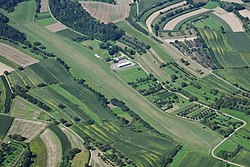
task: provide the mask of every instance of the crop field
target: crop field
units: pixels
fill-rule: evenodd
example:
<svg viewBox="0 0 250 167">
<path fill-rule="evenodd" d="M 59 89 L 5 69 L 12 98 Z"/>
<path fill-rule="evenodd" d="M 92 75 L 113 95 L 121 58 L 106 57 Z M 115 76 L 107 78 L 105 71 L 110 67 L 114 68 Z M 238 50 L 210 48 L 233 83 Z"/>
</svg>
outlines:
<svg viewBox="0 0 250 167">
<path fill-rule="evenodd" d="M 228 32 L 232 31 L 230 26 L 225 22 L 217 16 L 215 14 L 211 13 L 208 18 L 204 19 L 201 20 L 194 23 L 194 26 L 198 28 L 203 28 L 207 26 L 208 27 L 211 29 L 218 31 L 220 30 L 221 26 L 223 26 L 226 32 Z"/>
<path fill-rule="evenodd" d="M 49 25 L 47 25 L 44 27 L 54 33 L 67 29 L 68 28 L 64 25 L 58 22 L 54 23 L 55 24 L 50 24 L 50 22 L 52 22 L 51 18 L 48 22 L 46 19 L 45 23 Z"/>
<path fill-rule="evenodd" d="M 37 155 L 36 156 L 34 160 L 34 163 L 31 165 L 35 167 L 38 166 L 46 166 L 47 164 L 47 152 L 46 147 L 44 143 L 40 137 L 38 137 L 33 140 L 32 140 L 30 144 L 30 148 L 33 154 Z"/>
<path fill-rule="evenodd" d="M 14 71 L 14 69 L 0 62 L 0 76 L 4 74 L 5 71 L 9 72 L 9 73 L 13 71 Z"/>
<path fill-rule="evenodd" d="M 87 164 L 88 164 L 90 154 L 89 151 L 83 151 L 79 153 L 78 153 L 74 159 L 72 163 L 72 167 L 81 167 L 86 165 Z"/>
<path fill-rule="evenodd" d="M 243 67 L 247 66 L 246 62 L 242 59 L 239 53 L 235 51 L 230 44 L 229 40 L 223 36 L 219 33 L 215 31 L 211 30 L 199 30 L 203 39 L 204 39 L 206 43 L 212 50 L 215 56 L 217 62 L 218 61 L 223 67 L 227 68 L 234 67 Z"/>
<path fill-rule="evenodd" d="M 130 12 L 130 8 L 129 5 L 113 5 L 105 3 L 99 2 L 81 2 L 82 7 L 88 11 L 92 16 L 99 20 L 100 20 L 105 23 L 112 22 L 116 23 L 117 22 L 124 21 L 126 17 L 128 17 Z"/>
<path fill-rule="evenodd" d="M 242 16 L 250 18 L 250 11 L 247 9 L 243 9 L 245 10 L 240 10 L 239 12 Z"/>
<path fill-rule="evenodd" d="M 228 81 L 233 84 L 236 84 L 248 90 L 250 90 L 249 80 L 248 80 L 250 76 L 250 69 L 248 68 L 243 68 L 241 69 L 230 69 L 220 70 L 216 70 L 215 73 L 222 77 L 224 79 Z"/>
<path fill-rule="evenodd" d="M 49 0 L 41 0 L 40 5 L 41 5 L 40 12 L 48 12 L 48 6 Z"/>
<path fill-rule="evenodd" d="M 61 160 L 62 156 L 62 151 L 61 144 L 59 139 L 50 129 L 46 129 L 41 135 L 41 139 L 45 146 L 47 151 L 47 156 L 46 154 L 47 160 L 47 166 L 54 167 L 56 167 L 57 166 L 59 161 Z"/>
<path fill-rule="evenodd" d="M 208 3 L 204 6 L 202 7 L 208 9 L 213 9 L 217 7 L 218 5 L 219 7 L 219 3 L 218 2 L 210 1 L 212 0 L 208 1 Z"/>
<path fill-rule="evenodd" d="M 81 36 L 81 35 L 76 33 L 69 29 L 65 29 L 65 30 L 58 31 L 57 33 L 68 38 L 72 39 L 72 40 L 76 39 L 83 36 Z"/>
<path fill-rule="evenodd" d="M 31 141 L 36 137 L 38 136 L 40 132 L 44 130 L 46 128 L 46 124 L 44 123 L 39 122 L 35 121 L 27 120 L 16 118 L 15 118 L 7 134 L 10 135 L 17 134 L 21 134 L 23 137 L 27 138 L 26 142 L 30 142 Z"/>
<path fill-rule="evenodd" d="M 139 9 L 140 13 L 141 13 L 151 7 L 153 6 L 151 5 L 154 5 L 160 2 L 164 2 L 164 0 L 143 0 L 139 1 Z"/>
<path fill-rule="evenodd" d="M 1 63 L 6 65 L 14 69 L 16 69 L 20 66 L 16 64 L 7 59 L 3 56 L 0 55 L 0 61 Z"/>
<path fill-rule="evenodd" d="M 32 17 L 34 13 L 34 7 L 35 5 L 33 1 L 27 1 L 18 5 L 13 13 L 7 14 L 11 18 L 15 18 L 16 22 L 14 26 L 23 32 L 28 33 L 30 38 L 45 43 L 46 48 L 51 50 L 66 62 L 71 67 L 70 72 L 79 78 L 83 78 L 87 80 L 91 79 L 93 81 L 91 86 L 94 85 L 101 85 L 96 87 L 103 92 L 109 92 L 112 96 L 124 101 L 128 106 L 152 126 L 165 134 L 169 135 L 179 142 L 180 142 L 189 147 L 207 153 L 221 140 L 220 136 L 208 129 L 203 129 L 200 124 L 182 119 L 163 113 L 153 105 L 144 97 L 123 82 L 107 67 L 105 63 L 101 63 L 93 56 L 94 52 L 87 48 L 79 44 L 73 43 L 68 40 L 66 40 L 55 33 L 54 34 L 44 29 L 40 26 L 32 22 Z M 103 125 L 97 126 L 95 122 L 94 126 L 83 126 L 84 132 L 99 140 L 108 140 L 102 133 L 106 134 L 109 138 L 113 134 L 109 134 L 108 130 L 103 130 Z M 125 154 L 127 155 L 131 152 L 131 148 L 138 148 L 135 150 L 142 150 L 137 146 L 142 145 L 141 141 L 143 141 L 143 145 L 150 145 L 151 138 L 134 143 L 136 147 L 131 146 Z M 172 148 L 172 144 L 168 145 L 164 144 L 163 147 L 156 147 L 150 150 L 158 150 L 161 156 L 169 151 L 166 150 L 162 150 L 162 148 Z M 131 136 L 129 128 L 122 127 L 116 123 L 113 127 L 109 122 L 106 128 L 111 127 L 114 129 L 118 129 L 127 130 L 128 132 L 125 136 Z M 74 96 L 79 96 L 79 91 L 77 87 L 77 93 L 74 93 Z M 96 114 L 102 113 L 95 109 Z M 71 89 L 75 86 L 70 86 L 67 90 Z M 143 153 L 145 158 L 147 157 L 147 153 Z M 131 158 L 136 159 L 139 154 Z M 38 96 L 44 97 L 40 93 Z M 129 95 L 129 98 L 123 95 Z M 104 120 L 104 116 L 100 116 Z M 159 138 L 158 136 L 154 136 L 155 138 Z M 89 98 L 91 96 L 85 95 Z M 57 106 L 58 102 L 54 105 Z M 103 111 L 107 116 L 107 113 Z M 114 119 L 115 122 L 118 120 Z M 118 148 L 122 148 L 122 146 Z"/>
<path fill-rule="evenodd" d="M 232 47 L 234 49 L 238 51 L 236 52 L 245 53 L 249 53 L 250 51 L 250 46 L 249 42 L 250 38 L 249 38 L 247 33 L 243 32 L 238 32 L 236 33 L 227 33 L 226 35 L 229 43 Z"/>
<path fill-rule="evenodd" d="M 244 32 L 243 24 L 241 22 L 234 13 L 227 13 L 219 14 L 215 12 L 212 12 L 215 14 L 226 22 L 231 28 L 233 32 Z"/>
<path fill-rule="evenodd" d="M 0 43 L 0 55 L 3 56 L 10 61 L 23 67 L 26 67 L 30 65 L 38 62 L 39 61 L 27 55 L 12 47 L 6 44 L 2 43 Z"/>
<path fill-rule="evenodd" d="M 50 118 L 47 114 L 43 113 L 45 111 L 43 111 L 39 108 L 34 105 L 33 105 L 27 101 L 19 97 L 17 97 L 13 100 L 12 105 L 10 112 L 10 116 L 11 115 L 15 117 L 30 119 L 39 119 L 46 120 Z M 42 116 L 43 115 L 45 116 Z"/>
<path fill-rule="evenodd" d="M 50 125 L 49 127 L 51 131 L 52 130 L 54 132 L 59 139 L 61 144 L 62 152 L 63 155 L 67 155 L 69 151 L 71 148 L 71 144 L 68 138 L 64 133 L 58 126 L 54 125 Z"/>
<path fill-rule="evenodd" d="M 148 29 L 152 34 L 153 32 L 152 28 L 151 26 L 153 22 L 160 14 L 165 12 L 171 9 L 176 8 L 185 4 L 187 3 L 184 1 L 181 2 L 177 3 L 169 6 L 157 11 L 152 14 L 147 18 L 146 23 Z"/>
<path fill-rule="evenodd" d="M 14 119 L 11 117 L 3 115 L 0 115 L 0 128 L 1 126 L 0 135 L 0 140 L 2 140 L 4 138 L 8 131 L 11 126 L 12 123 Z"/>
<path fill-rule="evenodd" d="M 209 75 L 198 80 L 198 83 L 205 86 L 206 87 L 210 87 L 210 88 L 214 87 L 218 90 L 225 93 L 229 93 L 232 94 L 237 92 L 238 90 L 234 87 L 228 84 L 214 76 L 210 74 L 211 75 Z"/>
<path fill-rule="evenodd" d="M 192 12 L 182 15 L 171 20 L 164 26 L 163 30 L 174 30 L 174 27 L 180 22 L 188 18 L 193 16 L 198 15 L 200 14 L 208 11 L 208 9 L 200 9 L 196 10 Z"/>
</svg>

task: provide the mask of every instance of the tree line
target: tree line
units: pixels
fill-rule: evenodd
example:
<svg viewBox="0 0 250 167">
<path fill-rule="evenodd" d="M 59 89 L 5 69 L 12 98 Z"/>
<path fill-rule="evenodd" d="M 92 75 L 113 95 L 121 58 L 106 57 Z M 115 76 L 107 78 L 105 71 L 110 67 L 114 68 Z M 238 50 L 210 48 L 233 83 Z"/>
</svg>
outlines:
<svg viewBox="0 0 250 167">
<path fill-rule="evenodd" d="M 19 3 L 25 0 L 1 0 L 0 3 L 0 8 L 1 8 L 9 12 L 10 12 L 14 11 L 14 7 Z"/>
<path fill-rule="evenodd" d="M 49 1 L 50 9 L 55 18 L 67 26 L 77 31 L 82 33 L 87 36 L 91 38 L 96 39 L 103 41 L 112 40 L 114 41 L 120 39 L 125 33 L 124 31 L 118 28 L 115 24 L 111 23 L 105 24 L 101 22 L 100 22 L 94 18 L 84 9 L 82 7 L 79 3 L 75 1 L 65 0 L 51 0 Z"/>
</svg>

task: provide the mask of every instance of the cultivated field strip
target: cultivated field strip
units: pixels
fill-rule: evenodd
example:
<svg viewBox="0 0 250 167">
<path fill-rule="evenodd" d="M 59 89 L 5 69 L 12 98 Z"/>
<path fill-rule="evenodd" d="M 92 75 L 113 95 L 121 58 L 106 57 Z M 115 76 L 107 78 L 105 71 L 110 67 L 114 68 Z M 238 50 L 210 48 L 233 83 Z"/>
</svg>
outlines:
<svg viewBox="0 0 250 167">
<path fill-rule="evenodd" d="M 188 18 L 193 16 L 198 15 L 200 14 L 208 11 L 208 9 L 201 8 L 203 9 L 199 9 L 189 13 L 182 15 L 171 20 L 165 25 L 163 29 L 166 30 L 173 30 L 178 23 Z"/>
<path fill-rule="evenodd" d="M 245 10 L 240 10 L 239 13 L 244 17 L 246 17 L 250 18 L 250 11 L 247 9 L 243 9 Z"/>
<path fill-rule="evenodd" d="M 116 4 L 119 5 L 128 5 L 134 2 L 132 1 L 134 0 L 116 0 Z"/>
<path fill-rule="evenodd" d="M 60 141 L 56 135 L 49 129 L 46 129 L 40 136 L 42 140 L 46 147 L 47 153 L 47 167 L 55 167 L 59 164 L 57 164 L 61 159 L 62 153 L 61 155 L 61 150 Z"/>
<path fill-rule="evenodd" d="M 51 25 L 45 26 L 46 29 L 50 30 L 50 31 L 55 33 L 56 32 L 64 30 L 67 28 L 66 26 L 58 22 L 56 23 L 55 23 Z"/>
<path fill-rule="evenodd" d="M 125 18 L 129 16 L 130 9 L 129 5 L 113 5 L 105 3 L 97 2 L 81 2 L 82 7 L 88 11 L 91 15 L 92 16 L 99 20 L 103 21 L 104 23 L 113 22 L 117 22 L 125 20 Z"/>
<path fill-rule="evenodd" d="M 0 75 L 3 75 L 5 71 L 11 72 L 15 70 L 14 69 L 0 62 Z"/>
<path fill-rule="evenodd" d="M 48 5 L 49 1 L 48 3 L 49 0 L 41 0 L 41 4 L 40 2 L 41 5 L 40 12 L 48 12 Z"/>
<path fill-rule="evenodd" d="M 237 17 L 234 13 L 231 13 L 219 14 L 216 12 L 212 12 L 216 15 L 225 21 L 231 28 L 233 32 L 244 32 L 243 24 L 242 23 Z"/>
<path fill-rule="evenodd" d="M 27 120 L 16 118 L 13 122 L 11 127 L 10 128 L 8 132 L 8 135 L 19 134 L 23 135 L 22 136 L 27 138 L 27 140 L 25 141 L 29 142 L 34 139 L 37 135 L 46 128 L 46 124 L 44 123 L 35 121 Z"/>
<path fill-rule="evenodd" d="M 155 12 L 147 18 L 146 23 L 148 29 L 152 34 L 153 32 L 152 28 L 151 26 L 153 22 L 160 14 L 169 10 L 172 9 L 179 7 L 186 4 L 186 1 L 182 1 L 184 2 L 180 2 L 167 7 Z"/>
<path fill-rule="evenodd" d="M 39 61 L 29 56 L 14 48 L 6 44 L 0 43 L 0 55 L 1 55 L 10 61 L 23 67 L 26 67 L 32 64 L 36 63 L 40 62 Z"/>
</svg>

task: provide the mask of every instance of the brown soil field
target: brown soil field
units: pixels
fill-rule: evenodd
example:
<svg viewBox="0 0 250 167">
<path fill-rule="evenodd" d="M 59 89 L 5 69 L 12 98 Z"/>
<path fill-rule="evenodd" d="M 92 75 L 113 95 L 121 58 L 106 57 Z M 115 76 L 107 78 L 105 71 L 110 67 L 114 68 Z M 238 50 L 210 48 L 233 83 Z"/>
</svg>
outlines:
<svg viewBox="0 0 250 167">
<path fill-rule="evenodd" d="M 88 11 L 91 15 L 92 16 L 101 21 L 105 23 L 111 22 L 116 23 L 125 20 L 125 18 L 129 16 L 130 8 L 130 6 L 128 5 L 115 5 L 99 2 L 81 2 L 82 7 Z"/>
<path fill-rule="evenodd" d="M 60 141 L 56 135 L 49 129 L 46 129 L 40 136 L 46 147 L 47 151 L 47 167 L 54 167 L 58 166 L 59 161 L 61 160 L 62 154 L 61 148 Z"/>
<path fill-rule="evenodd" d="M 23 67 L 26 67 L 32 64 L 36 63 L 40 62 L 39 61 L 27 55 L 13 47 L 3 43 L 0 43 L 0 55 L 1 55 L 10 61 Z"/>
<path fill-rule="evenodd" d="M 11 72 L 15 70 L 14 69 L 0 62 L 0 76 L 4 74 L 4 70 L 5 71 Z"/>
<path fill-rule="evenodd" d="M 50 0 L 41 0 L 41 4 L 40 2 L 41 5 L 40 12 L 48 12 L 48 1 Z"/>
<path fill-rule="evenodd" d="M 243 17 L 247 17 L 250 18 L 250 10 L 244 9 L 245 10 L 240 10 L 239 12 Z"/>
<path fill-rule="evenodd" d="M 68 28 L 66 26 L 58 22 L 56 23 L 55 23 L 51 25 L 49 25 L 44 27 L 54 33 L 65 29 Z"/>
<path fill-rule="evenodd" d="M 26 142 L 30 142 L 32 140 L 37 136 L 46 128 L 46 124 L 44 123 L 35 121 L 27 120 L 16 118 L 13 122 L 8 132 L 8 135 L 6 136 L 13 134 L 21 134 L 22 136 L 27 138 Z"/>
<path fill-rule="evenodd" d="M 244 28 L 242 22 L 240 20 L 233 12 L 229 13 L 228 12 L 226 13 L 220 14 L 216 12 L 212 12 L 215 14 L 226 22 L 231 28 L 233 32 L 244 32 Z"/>
</svg>

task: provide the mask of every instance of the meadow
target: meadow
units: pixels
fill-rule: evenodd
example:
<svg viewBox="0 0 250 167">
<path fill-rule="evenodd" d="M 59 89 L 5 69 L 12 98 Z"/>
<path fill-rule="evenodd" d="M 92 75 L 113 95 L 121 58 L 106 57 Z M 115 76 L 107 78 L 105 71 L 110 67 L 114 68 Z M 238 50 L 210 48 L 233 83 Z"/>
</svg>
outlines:
<svg viewBox="0 0 250 167">
<path fill-rule="evenodd" d="M 35 154 L 36 156 L 34 160 L 34 164 L 33 162 L 32 167 L 41 166 L 46 166 L 47 164 L 47 152 L 46 147 L 43 142 L 41 138 L 39 137 L 35 138 L 30 144 L 30 148 L 34 155 Z"/>
<path fill-rule="evenodd" d="M 214 1 L 210 1 L 212 0 L 208 1 L 208 3 L 202 7 L 208 9 L 213 9 L 217 7 L 218 5 L 219 7 L 219 3 Z"/>
</svg>

